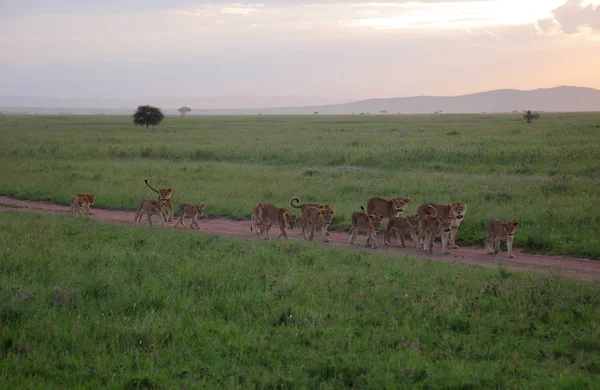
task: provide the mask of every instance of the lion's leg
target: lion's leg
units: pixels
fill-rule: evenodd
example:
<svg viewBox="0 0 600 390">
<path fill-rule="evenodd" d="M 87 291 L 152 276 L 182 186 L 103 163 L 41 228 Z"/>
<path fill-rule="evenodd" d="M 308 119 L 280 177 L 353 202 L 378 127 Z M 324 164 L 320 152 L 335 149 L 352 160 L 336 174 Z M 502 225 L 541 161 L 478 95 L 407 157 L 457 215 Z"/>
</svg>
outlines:
<svg viewBox="0 0 600 390">
<path fill-rule="evenodd" d="M 484 242 L 485 250 L 486 254 L 490 254 L 494 252 L 491 249 L 491 239 L 490 237 L 486 237 Z"/>
<path fill-rule="evenodd" d="M 162 215 L 158 214 L 161 216 L 162 221 L 162 226 L 164 227 L 165 226 L 165 222 L 166 222 L 164 217 L 162 217 Z"/>
<path fill-rule="evenodd" d="M 458 247 L 455 243 L 458 227 L 459 226 L 451 226 L 450 236 L 450 240 L 449 247 L 452 249 L 458 249 Z"/>
<path fill-rule="evenodd" d="M 200 216 L 197 214 L 195 214 L 193 218 L 193 220 L 190 226 L 192 228 L 194 228 L 195 225 L 197 229 L 200 229 L 199 221 L 198 217 Z"/>
<path fill-rule="evenodd" d="M 515 257 L 512 253 L 513 242 L 513 238 L 512 236 L 508 236 L 506 240 L 507 249 L 507 253 L 509 258 L 513 258 Z"/>
<path fill-rule="evenodd" d="M 149 225 L 150 226 L 152 226 L 152 214 L 150 213 L 146 213 Z"/>
<path fill-rule="evenodd" d="M 283 238 L 287 240 L 289 240 L 289 239 L 285 230 L 285 225 L 283 224 L 284 222 L 282 221 L 279 226 L 280 228 L 280 233 L 278 237 L 279 238 Z"/>
<path fill-rule="evenodd" d="M 415 230 L 410 232 L 411 239 L 412 239 L 416 249 L 419 249 L 418 244 L 418 236 Z"/>
<path fill-rule="evenodd" d="M 134 218 L 134 224 L 135 226 L 139 226 L 139 221 L 141 220 L 142 214 L 143 214 L 141 210 L 138 210 Z"/>
<path fill-rule="evenodd" d="M 374 230 L 369 233 L 368 231 L 368 234 L 370 245 L 373 249 L 378 249 L 379 247 L 376 237 L 376 233 Z"/>
<path fill-rule="evenodd" d="M 395 231 L 392 230 L 392 226 L 390 222 L 388 222 L 384 235 L 384 245 L 389 245 L 391 235 L 394 234 L 395 236 Z"/>
<path fill-rule="evenodd" d="M 494 243 L 494 254 L 495 254 L 499 253 L 500 249 L 500 238 L 498 237 L 496 237 Z"/>
<path fill-rule="evenodd" d="M 186 216 L 187 215 L 183 214 L 181 216 L 181 220 L 183 225 L 185 228 L 189 228 L 191 226 L 187 226 L 185 222 Z"/>
<path fill-rule="evenodd" d="M 404 231 L 401 232 L 396 234 L 400 236 L 400 247 L 405 248 L 406 248 L 405 235 Z"/>
<path fill-rule="evenodd" d="M 448 238 L 448 233 L 443 233 L 441 238 L 442 244 L 442 250 L 443 254 L 448 255 L 449 253 L 447 249 L 447 244 L 449 237 Z"/>
<path fill-rule="evenodd" d="M 327 237 L 327 229 L 326 224 L 325 224 L 321 226 L 321 230 L 322 240 L 324 242 L 329 242 L 329 239 Z"/>
</svg>

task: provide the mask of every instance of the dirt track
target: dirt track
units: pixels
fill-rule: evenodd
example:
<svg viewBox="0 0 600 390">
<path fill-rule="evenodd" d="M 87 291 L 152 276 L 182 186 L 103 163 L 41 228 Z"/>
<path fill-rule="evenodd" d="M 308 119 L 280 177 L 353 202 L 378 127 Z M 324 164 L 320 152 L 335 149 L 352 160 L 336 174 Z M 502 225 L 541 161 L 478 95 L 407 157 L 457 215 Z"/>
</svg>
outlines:
<svg viewBox="0 0 600 390">
<path fill-rule="evenodd" d="M 417 253 L 409 240 L 407 249 L 400 248 L 394 244 L 388 247 L 382 246 L 382 238 L 377 238 L 381 246 L 377 252 L 400 257 L 408 255 L 428 258 L 438 261 L 478 265 L 486 267 L 495 268 L 502 266 L 509 270 L 522 271 L 530 271 L 545 274 L 556 273 L 572 279 L 591 281 L 600 281 L 600 261 L 585 259 L 556 256 L 547 256 L 522 253 L 519 249 L 513 249 L 516 258 L 508 259 L 504 251 L 495 256 L 485 254 L 483 248 L 475 247 L 465 247 L 450 251 L 450 255 Z M 250 221 L 236 221 L 224 219 L 202 219 L 200 233 L 254 239 L 259 239 L 250 229 Z M 0 196 L 0 210 L 14 210 L 29 212 L 43 212 L 70 213 L 69 207 L 44 202 L 24 201 Z M 129 225 L 133 222 L 134 212 L 93 209 L 95 219 L 101 222 Z M 328 243 L 321 243 L 319 245 L 352 248 L 348 243 L 349 235 L 345 232 L 331 232 Z M 301 240 L 300 228 L 287 232 L 292 240 Z M 442 250 L 439 245 L 433 250 Z M 373 251 L 365 248 L 360 250 Z M 147 222 L 144 216 L 143 223 Z M 360 238 L 363 242 L 365 237 Z"/>
</svg>

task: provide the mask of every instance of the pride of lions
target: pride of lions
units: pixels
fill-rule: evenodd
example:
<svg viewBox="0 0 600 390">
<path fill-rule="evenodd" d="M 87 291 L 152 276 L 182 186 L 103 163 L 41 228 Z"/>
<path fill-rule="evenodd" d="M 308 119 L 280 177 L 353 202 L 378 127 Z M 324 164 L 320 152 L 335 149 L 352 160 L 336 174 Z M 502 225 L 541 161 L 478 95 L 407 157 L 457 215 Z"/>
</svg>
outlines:
<svg viewBox="0 0 600 390">
<path fill-rule="evenodd" d="M 389 246 L 392 236 L 399 247 L 406 247 L 405 236 L 410 235 L 416 249 L 433 253 L 434 239 L 441 238 L 443 254 L 449 254 L 448 249 L 457 249 L 456 236 L 459 227 L 466 214 L 467 206 L 461 202 L 455 202 L 448 204 L 424 203 L 419 206 L 416 215 L 405 217 L 401 215 L 409 201 L 407 197 L 393 198 L 389 200 L 375 197 L 368 201 L 366 210 L 361 206 L 361 211 L 354 212 L 351 217 L 350 236 L 350 243 L 360 246 L 359 232 L 364 231 L 366 235 L 365 245 L 374 249 L 380 248 L 377 242 L 377 234 L 383 220 L 387 220 L 387 226 L 384 236 L 384 244 Z M 279 229 L 279 237 L 288 239 L 286 229 L 291 230 L 296 226 L 296 215 L 286 208 L 281 208 L 271 203 L 258 202 L 253 209 L 250 229 L 267 240 L 272 239 L 271 230 L 276 225 Z M 300 223 L 301 231 L 305 240 L 313 241 L 316 230 L 320 228 L 322 241 L 328 242 L 328 229 L 332 222 L 334 211 L 329 204 L 300 204 L 299 198 L 291 197 L 290 206 L 301 211 Z M 140 202 L 134 218 L 134 225 L 138 227 L 144 213 L 147 217 L 148 223 L 152 227 L 152 216 L 158 215 L 163 223 L 173 221 L 174 213 L 171 188 L 154 189 L 145 179 L 146 186 L 158 194 L 158 199 L 144 199 Z M 508 257 L 513 258 L 512 247 L 514 235 L 519 225 L 516 221 L 503 222 L 497 219 L 486 221 L 485 251 L 489 254 L 497 254 L 500 249 L 500 241 L 506 241 Z M 203 217 L 204 205 L 193 205 L 181 202 L 179 209 L 179 217 L 174 226 L 181 224 L 187 228 L 200 228 L 199 219 Z M 86 212 L 93 215 L 90 207 L 96 199 L 96 195 L 80 193 L 71 198 L 71 213 L 82 215 Z M 193 219 L 189 227 L 185 222 L 186 216 Z"/>
</svg>

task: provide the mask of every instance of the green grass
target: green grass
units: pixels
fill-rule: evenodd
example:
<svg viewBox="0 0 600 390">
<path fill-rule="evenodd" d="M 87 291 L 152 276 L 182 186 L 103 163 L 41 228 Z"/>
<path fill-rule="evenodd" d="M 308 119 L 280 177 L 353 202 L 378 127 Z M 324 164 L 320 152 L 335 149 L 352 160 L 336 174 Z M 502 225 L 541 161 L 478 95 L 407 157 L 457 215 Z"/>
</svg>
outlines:
<svg viewBox="0 0 600 390">
<path fill-rule="evenodd" d="M 89 219 L 0 211 L 0 388 L 250 388 L 592 388 L 597 386 L 600 366 L 600 285 L 570 281 L 557 276 L 540 276 L 408 258 L 402 258 L 338 249 L 326 249 L 309 243 L 230 239 L 160 228 L 138 228 L 100 224 Z"/>
<path fill-rule="evenodd" d="M 470 207 L 458 235 L 458 245 L 475 245 L 484 234 L 484 221 L 493 218 L 521 221 L 514 245 L 530 251 L 600 258 L 600 235 L 591 234 L 600 224 L 600 164 L 596 155 L 600 149 L 600 114 L 543 114 L 541 119 L 527 125 L 519 115 L 439 115 L 240 117 L 169 117 L 158 127 L 147 130 L 132 125 L 129 117 L 0 116 L 0 194 L 35 200 L 49 200 L 64 204 L 76 192 L 92 192 L 98 194 L 97 207 L 134 209 L 141 198 L 154 196 L 142 182 L 147 177 L 154 186 L 173 187 L 175 202 L 206 203 L 206 214 L 248 219 L 255 202 L 266 200 L 286 207 L 291 196 L 298 196 L 302 201 L 330 203 L 336 211 L 335 228 L 348 228 L 351 214 L 372 197 L 407 196 L 411 199 L 406 214 L 414 214 L 420 203 L 462 201 Z"/>
</svg>

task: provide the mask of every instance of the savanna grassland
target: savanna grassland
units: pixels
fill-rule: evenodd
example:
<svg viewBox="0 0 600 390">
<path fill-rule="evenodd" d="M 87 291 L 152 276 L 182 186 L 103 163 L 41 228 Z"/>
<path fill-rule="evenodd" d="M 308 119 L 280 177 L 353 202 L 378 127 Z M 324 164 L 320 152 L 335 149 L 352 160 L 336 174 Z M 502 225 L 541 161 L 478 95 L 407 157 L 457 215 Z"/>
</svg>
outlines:
<svg viewBox="0 0 600 390">
<path fill-rule="evenodd" d="M 542 276 L 405 258 L 293 242 L 232 239 L 161 228 L 142 228 L 100 224 L 91 219 L 3 211 L 0 220 L 0 389 L 90 388 L 131 389 L 186 388 L 453 388 L 470 389 L 493 388 L 597 388 L 600 366 L 600 284 L 581 283 L 554 276 Z"/>
<path fill-rule="evenodd" d="M 408 196 L 411 200 L 405 214 L 414 214 L 420 203 L 427 201 L 440 202 L 463 201 L 470 207 L 458 235 L 458 245 L 476 245 L 484 234 L 484 221 L 491 218 L 519 220 L 521 224 L 514 244 L 529 251 L 600 258 L 600 159 L 600 113 L 558 114 L 543 113 L 541 119 L 528 124 L 518 115 L 410 115 L 344 116 L 167 117 L 161 125 L 149 130 L 133 126 L 128 116 L 0 116 L 0 194 L 34 200 L 50 200 L 66 205 L 71 195 L 78 192 L 92 192 L 98 194 L 97 207 L 134 209 L 141 198 L 154 196 L 142 182 L 146 178 L 156 187 L 173 187 L 175 202 L 205 203 L 208 215 L 248 218 L 256 201 L 268 201 L 286 207 L 291 196 L 297 196 L 304 202 L 328 202 L 336 209 L 335 228 L 348 228 L 351 214 L 372 197 Z"/>
</svg>

